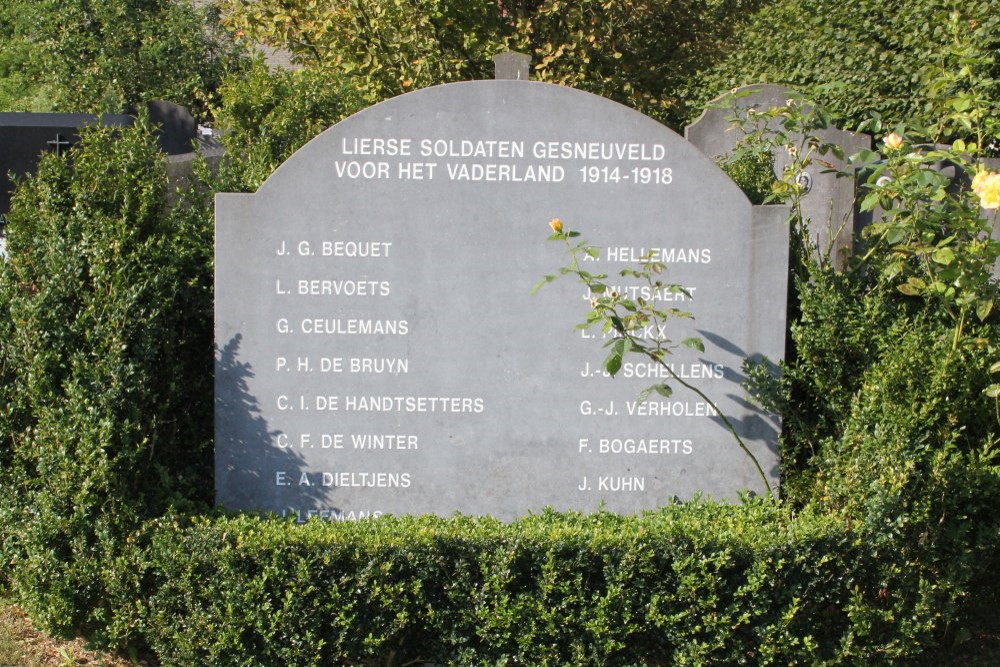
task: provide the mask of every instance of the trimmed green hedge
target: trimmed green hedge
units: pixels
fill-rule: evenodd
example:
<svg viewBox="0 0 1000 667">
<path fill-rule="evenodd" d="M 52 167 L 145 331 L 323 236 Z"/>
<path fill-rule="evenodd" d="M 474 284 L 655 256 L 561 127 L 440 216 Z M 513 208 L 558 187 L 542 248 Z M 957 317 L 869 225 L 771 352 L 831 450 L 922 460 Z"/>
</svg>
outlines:
<svg viewBox="0 0 1000 667">
<path fill-rule="evenodd" d="M 875 663 L 916 651 L 932 626 L 932 613 L 922 607 L 919 591 L 886 594 L 891 576 L 855 527 L 835 515 L 807 512 L 793 518 L 785 508 L 755 499 L 740 506 L 695 502 L 636 517 L 544 513 L 507 524 L 491 519 L 418 517 L 331 524 L 315 521 L 302 525 L 253 518 L 163 519 L 148 526 L 146 547 L 133 549 L 136 578 L 121 580 L 121 601 L 133 599 L 137 584 L 146 589 L 148 607 L 123 606 L 114 626 L 120 634 L 142 634 L 166 664 L 193 665 L 403 663 L 419 660 L 458 664 L 829 664 L 845 661 Z M 870 626 L 857 621 L 890 610 L 925 622 L 918 627 Z"/>
</svg>

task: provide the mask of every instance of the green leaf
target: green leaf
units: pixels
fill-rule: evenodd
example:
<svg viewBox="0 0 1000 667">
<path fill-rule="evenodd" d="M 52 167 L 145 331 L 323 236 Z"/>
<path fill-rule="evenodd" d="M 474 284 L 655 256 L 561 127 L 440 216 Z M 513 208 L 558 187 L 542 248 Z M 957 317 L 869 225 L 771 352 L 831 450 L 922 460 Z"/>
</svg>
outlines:
<svg viewBox="0 0 1000 667">
<path fill-rule="evenodd" d="M 611 354 L 607 358 L 604 363 L 605 369 L 613 378 L 621 368 L 622 364 L 622 358 L 621 354 L 613 350 Z"/>
<path fill-rule="evenodd" d="M 1000 361 L 998 361 L 993 364 L 990 368 L 990 372 L 993 373 L 1000 373 Z"/>
<path fill-rule="evenodd" d="M 985 321 L 992 311 L 995 302 L 991 299 L 983 299 L 977 303 L 976 312 L 977 316 L 981 321 Z"/>
<path fill-rule="evenodd" d="M 932 258 L 934 262 L 944 265 L 950 265 L 955 259 L 955 253 L 951 248 L 945 247 L 939 249 L 933 253 Z"/>
<path fill-rule="evenodd" d="M 705 351 L 705 347 L 703 342 L 700 338 L 696 337 L 690 337 L 682 340 L 681 344 L 690 348 L 703 352 Z"/>
<path fill-rule="evenodd" d="M 886 230 L 885 238 L 888 243 L 894 245 L 898 244 L 904 240 L 906 235 L 904 230 L 897 227 Z"/>
<path fill-rule="evenodd" d="M 622 338 L 615 341 L 614 348 L 621 357 L 629 353 L 632 349 L 632 343 L 631 339 L 627 338 Z"/>
<path fill-rule="evenodd" d="M 952 100 L 951 105 L 956 111 L 961 112 L 968 110 L 972 104 L 971 100 L 965 97 L 963 97 Z M 955 150 L 962 153 L 962 150 L 957 148 Z"/>
<path fill-rule="evenodd" d="M 863 149 L 851 157 L 851 160 L 855 162 L 861 162 L 866 163 L 875 161 L 880 157 L 878 153 L 876 153 L 869 149 Z"/>
<path fill-rule="evenodd" d="M 860 208 L 861 212 L 867 212 L 873 210 L 878 206 L 880 195 L 878 192 L 872 192 L 865 196 L 861 203 Z"/>
<path fill-rule="evenodd" d="M 531 294 L 535 294 L 541 287 L 548 283 L 555 281 L 558 277 L 547 274 L 544 278 L 533 286 L 530 292 Z"/>
<path fill-rule="evenodd" d="M 672 389 L 668 384 L 664 384 L 653 385 L 652 389 L 658 394 L 668 399 L 673 393 Z"/>
<path fill-rule="evenodd" d="M 992 398 L 996 398 L 1000 397 L 1000 384 L 994 384 L 989 386 L 985 389 L 983 393 Z"/>
</svg>

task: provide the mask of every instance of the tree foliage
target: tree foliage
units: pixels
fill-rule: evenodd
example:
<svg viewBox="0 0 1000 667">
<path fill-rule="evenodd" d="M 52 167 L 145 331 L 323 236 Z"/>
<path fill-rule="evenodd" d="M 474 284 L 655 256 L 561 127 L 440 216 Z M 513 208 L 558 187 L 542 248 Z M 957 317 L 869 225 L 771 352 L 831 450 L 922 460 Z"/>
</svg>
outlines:
<svg viewBox="0 0 1000 667">
<path fill-rule="evenodd" d="M 750 0 L 679 2 L 649 1 L 637 2 L 589 0 L 579 1 L 549 0 L 530 13 L 519 18 L 511 46 L 534 56 L 536 79 L 582 89 L 618 101 L 677 128 L 685 118 L 700 111 L 691 105 L 691 92 L 695 87 L 699 73 L 726 55 L 732 32 L 749 12 L 766 2 Z"/>
<path fill-rule="evenodd" d="M 688 113 L 688 94 L 697 71 L 721 58 L 734 25 L 764 0 L 696 0 L 691 2 L 604 0 L 510 0 L 474 3 L 439 0 L 348 0 L 338 3 L 319 3 L 312 0 L 223 0 L 225 21 L 239 36 L 289 49 L 300 64 L 346 74 L 371 102 L 437 83 L 493 77 L 492 55 L 509 48 L 532 55 L 536 79 L 578 87 L 622 102 L 675 125 Z"/>
<path fill-rule="evenodd" d="M 237 35 L 289 49 L 298 63 L 314 68 L 335 70 L 353 75 L 368 98 L 372 101 L 436 83 L 488 77 L 489 55 L 499 49 L 509 25 L 494 3 L 460 3 L 437 0 L 391 0 L 387 1 L 363 0 L 329 3 L 289 0 L 258 2 L 251 0 L 224 0 L 225 20 Z"/>
<path fill-rule="evenodd" d="M 939 67 L 947 61 L 958 41 L 967 54 L 990 61 L 980 81 L 993 101 L 1000 99 L 1000 16 L 991 0 L 861 0 L 849 3 L 832 0 L 778 0 L 757 12 L 739 34 L 727 57 L 706 72 L 700 83 L 699 101 L 705 101 L 735 87 L 756 83 L 771 83 L 791 86 L 856 126 L 875 112 L 889 120 L 931 124 L 941 119 L 948 93 L 933 87 L 937 77 L 924 74 L 925 66 Z M 954 25 L 948 18 L 954 13 L 961 19 Z"/>
<path fill-rule="evenodd" d="M 4 43 L 2 59 L 15 59 L 21 66 L 4 68 L 0 59 L 0 93 L 10 89 L 0 102 L 11 107 L 31 107 L 57 111 L 120 113 L 139 108 L 141 102 L 151 99 L 166 99 L 198 110 L 204 108 L 228 64 L 238 61 L 239 50 L 218 29 L 217 15 L 209 7 L 199 8 L 184 0 L 9 0 L 0 6 L 0 35 Z"/>
<path fill-rule="evenodd" d="M 24 17 L 25 3 L 21 0 L 13 0 L 0 6 L 0 111 L 31 111 L 42 112 L 51 110 L 53 94 L 41 79 L 40 51 L 27 32 Z"/>
<path fill-rule="evenodd" d="M 219 89 L 219 104 L 216 110 L 216 120 L 226 152 L 214 186 L 219 191 L 255 191 L 273 171 L 295 151 L 325 129 L 361 108 L 363 104 L 358 93 L 346 78 L 329 72 L 309 69 L 272 71 L 258 58 L 244 70 L 226 78 Z"/>
</svg>

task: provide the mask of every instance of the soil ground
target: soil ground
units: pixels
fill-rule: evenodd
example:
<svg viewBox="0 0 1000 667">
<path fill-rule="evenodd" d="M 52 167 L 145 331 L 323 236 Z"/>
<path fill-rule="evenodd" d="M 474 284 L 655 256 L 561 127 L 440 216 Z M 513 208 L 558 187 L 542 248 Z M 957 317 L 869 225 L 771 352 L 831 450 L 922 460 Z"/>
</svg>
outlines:
<svg viewBox="0 0 1000 667">
<path fill-rule="evenodd" d="M 134 661 L 128 657 L 119 656 L 87 649 L 83 640 L 79 639 L 68 641 L 55 639 L 35 629 L 23 611 L 8 600 L 0 599 L 0 667 L 68 667 L 76 665 L 87 665 L 93 667 L 155 667 L 158 663 L 145 659 L 138 658 Z"/>
</svg>

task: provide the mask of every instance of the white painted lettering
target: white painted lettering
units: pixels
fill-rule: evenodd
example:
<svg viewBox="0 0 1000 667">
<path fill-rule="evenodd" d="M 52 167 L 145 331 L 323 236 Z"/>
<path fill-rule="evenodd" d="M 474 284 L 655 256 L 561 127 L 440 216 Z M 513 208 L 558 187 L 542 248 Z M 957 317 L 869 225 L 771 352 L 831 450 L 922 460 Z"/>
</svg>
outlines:
<svg viewBox="0 0 1000 667">
<path fill-rule="evenodd" d="M 321 255 L 329 257 L 358 257 L 362 258 L 375 257 L 388 257 L 392 242 L 376 241 L 322 241 L 321 246 Z"/>
<path fill-rule="evenodd" d="M 633 476 L 626 477 L 620 476 L 602 476 L 598 478 L 598 490 L 602 491 L 625 492 L 645 491 L 645 478 Z"/>
<path fill-rule="evenodd" d="M 334 161 L 334 172 L 338 178 L 345 178 L 354 180 L 361 179 L 366 180 L 389 179 L 389 163 L 368 161 L 363 162 L 355 161 L 339 161 Z"/>
</svg>

